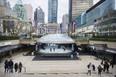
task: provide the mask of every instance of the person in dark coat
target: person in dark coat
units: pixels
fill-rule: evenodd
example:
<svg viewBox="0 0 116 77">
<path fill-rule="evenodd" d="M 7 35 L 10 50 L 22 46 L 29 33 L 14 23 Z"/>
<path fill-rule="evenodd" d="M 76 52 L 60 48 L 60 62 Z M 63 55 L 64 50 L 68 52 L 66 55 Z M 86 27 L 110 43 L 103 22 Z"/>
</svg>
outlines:
<svg viewBox="0 0 116 77">
<path fill-rule="evenodd" d="M 19 73 L 21 73 L 22 69 L 23 66 L 21 62 L 19 64 Z"/>
<path fill-rule="evenodd" d="M 94 64 L 92 65 L 93 69 L 91 70 L 95 71 L 95 65 Z"/>
<path fill-rule="evenodd" d="M 18 69 L 18 63 L 15 63 L 14 67 L 15 71 L 16 73 Z"/>
<path fill-rule="evenodd" d="M 107 61 L 106 65 L 107 73 L 109 73 L 109 63 Z"/>
<path fill-rule="evenodd" d="M 113 70 L 114 67 L 114 63 L 112 59 L 110 62 L 110 66 L 111 66 Z"/>
<path fill-rule="evenodd" d="M 7 71 L 7 74 L 9 69 L 8 66 L 8 60 L 5 60 L 4 64 L 5 72 L 4 70 L 5 74 Z"/>
<path fill-rule="evenodd" d="M 8 63 L 9 68 L 9 72 L 13 73 L 13 66 L 14 64 L 12 60 L 10 58 L 10 61 Z"/>
<path fill-rule="evenodd" d="M 100 75 L 101 77 L 102 67 L 99 65 L 97 69 L 98 69 L 98 75 Z"/>
</svg>

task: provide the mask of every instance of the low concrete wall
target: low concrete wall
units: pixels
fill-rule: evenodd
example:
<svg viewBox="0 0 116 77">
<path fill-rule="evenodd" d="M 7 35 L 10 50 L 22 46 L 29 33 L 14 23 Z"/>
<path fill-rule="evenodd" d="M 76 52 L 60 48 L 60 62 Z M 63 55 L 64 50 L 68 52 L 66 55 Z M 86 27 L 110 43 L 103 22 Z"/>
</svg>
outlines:
<svg viewBox="0 0 116 77">
<path fill-rule="evenodd" d="M 11 40 L 11 44 L 13 45 L 21 43 L 18 41 L 20 40 Z"/>
<path fill-rule="evenodd" d="M 116 42 L 110 42 L 98 41 L 89 41 L 89 44 L 107 44 L 107 47 L 110 48 L 115 48 L 116 50 Z"/>
<path fill-rule="evenodd" d="M 19 44 L 19 40 L 7 40 L 5 41 L 0 41 L 0 46 L 1 46 L 14 45 Z"/>
<path fill-rule="evenodd" d="M 76 44 L 78 45 L 85 44 L 89 44 L 89 41 L 87 40 L 76 40 Z"/>
<path fill-rule="evenodd" d="M 21 41 L 20 39 L 20 44 L 28 44 L 35 45 L 35 40 L 29 39 L 22 39 Z"/>
</svg>

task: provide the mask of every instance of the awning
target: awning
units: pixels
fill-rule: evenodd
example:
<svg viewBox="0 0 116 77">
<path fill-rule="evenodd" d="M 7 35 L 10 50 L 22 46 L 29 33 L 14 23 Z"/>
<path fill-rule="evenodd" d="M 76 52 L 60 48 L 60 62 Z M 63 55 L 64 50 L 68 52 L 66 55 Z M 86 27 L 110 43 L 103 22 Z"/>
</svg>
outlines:
<svg viewBox="0 0 116 77">
<path fill-rule="evenodd" d="M 22 45 L 11 45 L 13 46 L 8 46 L 0 49 L 0 53 L 2 53 L 15 49 L 22 47 Z"/>
<path fill-rule="evenodd" d="M 111 53 L 116 54 L 116 49 L 107 48 L 106 51 L 107 52 Z"/>
</svg>

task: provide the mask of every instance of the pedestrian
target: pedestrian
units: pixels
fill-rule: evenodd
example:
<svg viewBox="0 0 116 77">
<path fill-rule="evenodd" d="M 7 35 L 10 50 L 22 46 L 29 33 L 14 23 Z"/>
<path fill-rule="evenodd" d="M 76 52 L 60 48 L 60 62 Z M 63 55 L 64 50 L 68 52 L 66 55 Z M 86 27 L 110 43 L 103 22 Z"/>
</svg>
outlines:
<svg viewBox="0 0 116 77">
<path fill-rule="evenodd" d="M 103 71 L 105 72 L 107 68 L 106 69 L 107 65 L 107 61 L 105 61 L 103 65 L 104 65 L 104 67 Z"/>
<path fill-rule="evenodd" d="M 73 59 L 73 54 L 71 54 L 71 59 Z"/>
<path fill-rule="evenodd" d="M 32 57 L 34 54 L 33 50 L 31 53 Z"/>
<path fill-rule="evenodd" d="M 7 74 L 9 69 L 8 66 L 8 60 L 5 60 L 4 65 L 5 72 L 4 70 L 5 74 L 7 71 Z"/>
<path fill-rule="evenodd" d="M 102 65 L 104 65 L 104 61 L 102 59 L 101 64 Z"/>
<path fill-rule="evenodd" d="M 79 53 L 77 51 L 76 55 L 78 59 L 79 57 Z"/>
<path fill-rule="evenodd" d="M 107 61 L 106 65 L 107 73 L 109 73 L 109 63 Z"/>
<path fill-rule="evenodd" d="M 19 64 L 19 72 L 20 74 L 22 70 L 22 66 L 23 66 L 21 62 Z"/>
<path fill-rule="evenodd" d="M 87 65 L 88 69 L 87 76 L 88 74 L 91 75 L 92 66 L 91 62 Z"/>
<path fill-rule="evenodd" d="M 14 66 L 15 72 L 17 72 L 18 68 L 18 63 L 15 63 Z"/>
<path fill-rule="evenodd" d="M 101 77 L 102 67 L 100 65 L 97 67 L 98 71 L 98 75 L 100 75 Z"/>
<path fill-rule="evenodd" d="M 114 63 L 112 59 L 110 62 L 110 66 L 111 66 L 113 70 L 114 67 Z"/>
<path fill-rule="evenodd" d="M 55 52 L 55 48 L 53 48 L 54 50 Z"/>
<path fill-rule="evenodd" d="M 95 71 L 95 65 L 93 63 L 92 67 L 93 69 L 91 70 Z"/>
<path fill-rule="evenodd" d="M 10 58 L 10 61 L 8 63 L 9 69 L 9 73 L 13 73 L 13 67 L 14 63 Z"/>
</svg>

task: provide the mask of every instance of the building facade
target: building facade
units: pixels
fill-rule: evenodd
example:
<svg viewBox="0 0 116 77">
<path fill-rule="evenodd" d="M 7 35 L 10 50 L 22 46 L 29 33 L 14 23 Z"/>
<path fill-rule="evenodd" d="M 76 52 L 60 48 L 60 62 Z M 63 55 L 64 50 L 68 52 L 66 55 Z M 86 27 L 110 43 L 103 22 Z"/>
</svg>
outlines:
<svg viewBox="0 0 116 77">
<path fill-rule="evenodd" d="M 34 13 L 34 19 L 36 22 L 37 23 L 44 23 L 45 21 L 44 22 L 45 14 L 40 6 L 37 8 L 36 9 Z"/>
<path fill-rule="evenodd" d="M 33 17 L 33 8 L 31 4 L 24 4 L 25 9 L 27 13 L 27 20 L 30 21 Z"/>
<path fill-rule="evenodd" d="M 51 23 L 47 24 L 46 29 L 46 34 L 54 34 L 61 33 L 60 26 L 59 24 L 55 23 L 49 24 Z"/>
<path fill-rule="evenodd" d="M 69 16 L 70 15 L 66 14 L 62 16 L 62 31 L 63 33 L 67 33 L 68 29 L 69 17 Z"/>
<path fill-rule="evenodd" d="M 0 0 L 0 16 L 6 15 L 10 15 L 13 16 L 12 7 L 11 9 L 10 3 L 6 0 Z"/>
<path fill-rule="evenodd" d="M 83 13 L 78 16 L 76 20 L 77 21 L 76 24 L 76 33 L 81 36 L 89 36 L 89 37 L 94 35 L 95 36 L 107 36 L 111 34 L 111 35 L 115 34 L 115 25 L 116 27 L 115 20 L 116 20 L 115 18 L 116 10 L 115 12 L 116 8 L 116 1 L 114 0 L 111 1 L 107 0 L 101 0 L 92 7 L 87 10 L 85 10 L 87 11 Z"/>
<path fill-rule="evenodd" d="M 57 16 L 58 4 L 58 0 L 48 0 L 48 23 L 57 23 Z"/>
<path fill-rule="evenodd" d="M 80 14 L 88 9 L 93 6 L 93 0 L 69 0 L 69 22 L 75 21 L 76 17 L 80 15 Z"/>
<path fill-rule="evenodd" d="M 76 30 L 75 32 L 75 22 L 77 17 L 82 13 L 88 9 L 93 6 L 93 0 L 69 0 L 69 22 L 68 29 L 69 27 L 68 32 L 69 35 L 75 34 Z"/>
<path fill-rule="evenodd" d="M 18 0 L 14 7 L 13 6 L 13 11 L 17 14 L 17 18 L 21 20 L 27 20 L 27 13 L 22 1 L 20 0 Z"/>
</svg>

